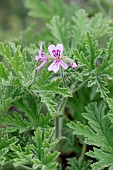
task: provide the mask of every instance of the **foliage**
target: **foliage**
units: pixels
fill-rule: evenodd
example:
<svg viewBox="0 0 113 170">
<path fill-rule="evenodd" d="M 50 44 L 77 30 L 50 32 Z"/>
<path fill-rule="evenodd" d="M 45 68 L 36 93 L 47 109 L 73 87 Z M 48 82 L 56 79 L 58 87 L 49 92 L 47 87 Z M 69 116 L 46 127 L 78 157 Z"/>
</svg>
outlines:
<svg viewBox="0 0 113 170">
<path fill-rule="evenodd" d="M 88 32 L 85 37 L 85 39 L 84 43 L 79 45 L 79 50 L 74 50 L 75 58 L 80 62 L 81 68 L 82 66 L 85 72 L 84 75 L 88 77 L 88 87 L 93 87 L 91 86 L 96 85 L 97 87 L 97 92 L 100 92 L 102 97 L 105 99 L 107 96 L 107 95 L 109 92 L 108 88 L 106 88 L 107 84 L 107 81 L 105 80 L 109 79 L 109 80 L 113 79 L 113 77 L 111 74 L 113 69 L 112 56 L 112 45 L 113 41 L 112 37 L 107 45 L 107 49 L 98 49 L 98 42 L 93 40 L 93 38 Z"/>
<path fill-rule="evenodd" d="M 100 39 L 100 37 L 105 36 L 109 36 L 109 35 L 113 30 L 112 26 L 110 25 L 111 21 L 112 20 L 104 18 L 102 14 L 100 13 L 96 14 L 90 19 L 87 18 L 87 14 L 88 15 L 85 11 L 86 10 L 80 9 L 75 12 L 75 16 L 74 14 L 69 21 L 66 21 L 65 18 L 61 18 L 58 16 L 53 16 L 53 17 L 50 22 L 47 26 L 51 32 L 52 36 L 53 36 L 54 40 L 55 43 L 59 41 L 64 44 L 65 48 L 69 48 L 70 46 L 70 41 L 71 43 L 71 48 L 76 48 L 78 42 L 83 40 L 84 35 L 89 31 L 94 37 L 96 39 Z"/>
<path fill-rule="evenodd" d="M 1 113 L 0 122 L 2 127 L 6 129 L 6 133 L 14 133 L 18 131 L 22 134 L 31 131 L 29 130 L 34 130 L 38 129 L 30 147 L 28 145 L 23 149 L 24 142 L 24 138 L 22 140 L 18 145 L 11 145 L 10 149 L 18 155 L 14 155 L 9 152 L 6 146 L 1 151 L 1 160 L 0 165 L 4 165 L 8 163 L 7 159 L 15 165 L 13 166 L 24 166 L 24 164 L 32 164 L 33 168 L 36 169 L 40 167 L 40 169 L 54 169 L 58 164 L 54 162 L 58 155 L 57 151 L 51 153 L 53 147 L 57 143 L 56 139 L 52 140 L 53 131 L 49 126 L 50 122 L 55 118 L 55 114 L 57 103 L 53 100 L 55 95 L 64 96 L 64 97 L 71 96 L 71 92 L 69 92 L 68 88 L 62 88 L 62 81 L 60 77 L 52 81 L 52 77 L 51 73 L 47 72 L 44 69 L 40 74 L 35 72 L 36 64 L 34 58 L 35 57 L 27 56 L 26 51 L 21 49 L 20 45 L 16 46 L 13 42 L 5 46 L 2 42 L 0 45 L 0 52 L 3 58 L 3 62 L 0 63 L 1 72 L 0 73 L 0 85 L 1 100 L 0 107 Z M 30 153 L 37 149 L 33 143 L 40 139 L 40 145 L 43 144 L 42 150 L 38 149 L 35 155 L 39 155 L 38 151 L 43 153 L 42 158 L 38 160 L 37 156 L 32 157 L 34 153 Z M 49 131 L 45 133 L 45 137 L 44 144 L 43 143 L 43 131 L 48 127 Z M 29 143 L 29 140 L 32 140 L 30 136 L 25 142 Z M 5 137 L 7 143 L 8 138 Z M 10 155 L 10 159 L 6 158 Z M 32 163 L 31 162 L 31 158 L 33 158 Z M 41 127 L 40 129 L 37 127 Z M 16 138 L 14 137 L 12 140 Z M 20 145 L 22 142 L 22 146 Z"/>
<path fill-rule="evenodd" d="M 12 144 L 16 143 L 18 140 L 17 141 L 16 137 L 9 138 L 7 134 L 3 135 L 3 133 L 1 129 L 0 131 L 0 165 L 2 165 L 2 166 L 9 162 L 8 153 L 9 155 L 11 144 Z"/>
<path fill-rule="evenodd" d="M 45 2 L 40 0 L 34 0 L 33 2 L 30 0 L 25 0 L 25 5 L 29 10 L 30 8 L 29 15 L 33 17 L 38 18 L 45 20 L 49 20 L 53 17 L 51 16 L 58 15 L 62 17 L 65 16 L 69 18 L 77 9 L 78 8 L 76 3 L 72 1 L 70 4 L 67 4 L 63 1 L 65 0 L 61 1 L 63 0 L 58 0 L 55 2 L 52 0 L 46 0 Z M 47 3 L 48 5 L 45 4 Z M 68 10 L 68 14 L 67 12 Z"/>
<path fill-rule="evenodd" d="M 20 144 L 16 145 L 11 145 L 11 150 L 13 151 L 14 157 L 14 163 L 13 163 L 15 167 L 19 166 L 26 167 L 25 165 L 29 164 L 31 165 L 33 169 L 43 169 L 48 170 L 48 169 L 52 170 L 56 169 L 58 163 L 54 162 L 57 157 L 58 157 L 59 153 L 57 151 L 53 152 L 52 151 L 52 150 L 55 146 L 58 141 L 55 140 L 53 136 L 54 130 L 55 129 L 51 128 L 48 130 L 42 130 L 41 128 L 37 128 L 35 132 L 33 137 L 32 138 L 34 142 L 35 143 L 25 146 L 25 148 L 21 147 Z"/>
<path fill-rule="evenodd" d="M 84 125 L 79 122 L 76 123 L 72 122 L 68 124 L 69 127 L 75 131 L 73 133 L 76 135 L 83 135 L 85 138 L 85 143 L 89 145 L 93 145 L 93 151 L 90 150 L 90 151 L 86 153 L 89 156 L 97 159 L 99 160 L 95 163 L 94 163 L 91 165 L 93 170 L 102 169 L 106 167 L 112 167 L 112 164 L 113 160 L 111 154 L 112 156 L 113 149 L 112 128 L 112 124 L 111 124 L 107 114 L 105 114 L 105 106 L 106 105 L 102 104 L 98 107 L 97 108 L 97 103 L 91 103 L 86 107 L 86 111 L 88 112 L 82 114 L 85 119 L 87 119 L 88 123 L 88 125 Z"/>
<path fill-rule="evenodd" d="M 89 170 L 89 166 L 91 162 L 89 161 L 85 162 L 85 160 L 82 165 L 83 166 L 80 165 L 78 160 L 74 157 L 75 158 L 70 158 L 68 159 L 68 163 L 67 170 L 81 170 L 79 169 L 84 170 Z"/>
<path fill-rule="evenodd" d="M 112 18 L 113 18 L 113 16 L 112 9 L 113 5 L 112 1 L 102 0 L 99 1 L 95 0 L 97 1 L 91 0 L 89 0 L 89 3 L 90 7 L 88 7 L 92 9 L 89 10 L 88 8 L 88 10 L 92 13 L 99 11 L 105 15 L 103 16 L 108 16 Z M 91 7 L 93 4 L 94 8 L 91 8 Z"/>
<path fill-rule="evenodd" d="M 71 96 L 71 93 L 66 90 L 68 89 L 60 88 L 59 86 L 61 82 L 61 78 L 51 82 L 47 79 L 49 78 L 51 74 L 47 72 L 43 71 L 41 76 L 36 76 L 35 69 L 35 63 L 32 56 L 27 62 L 27 58 L 25 50 L 21 52 L 20 50 L 20 46 L 15 47 L 15 46 L 16 45 L 12 44 L 5 47 L 1 42 L 0 47 L 0 52 L 4 57 L 4 65 L 2 62 L 1 65 L 1 78 L 0 76 L 2 86 L 8 87 L 7 89 L 6 90 L 8 94 L 10 94 L 12 90 L 12 88 L 18 90 L 18 92 L 15 92 L 13 89 L 13 98 L 18 96 L 18 100 L 20 98 L 24 99 L 22 98 L 26 98 L 26 94 L 29 98 L 29 104 L 31 99 L 32 98 L 36 98 L 41 102 L 43 102 L 47 107 L 49 111 L 55 111 L 55 107 L 56 105 L 54 101 L 52 101 L 53 92 L 56 93 L 60 94 L 66 97 L 67 96 Z M 8 95 L 6 98 L 7 98 L 5 101 L 5 99 L 1 100 L 3 101 L 7 104 L 6 100 L 9 100 L 10 100 L 10 104 L 12 102 Z M 34 101 L 34 105 L 33 109 L 35 108 L 36 110 L 36 101 Z M 28 100 L 26 103 L 25 99 L 24 100 L 24 105 L 28 103 Z M 10 105 L 8 106 L 7 107 L 7 111 L 8 109 Z M 45 89 L 47 89 L 46 92 L 45 94 Z M 6 63 L 6 67 L 5 68 L 5 63 Z M 40 101 L 40 97 L 41 97 L 41 101 Z M 10 86 L 12 87 L 9 88 L 9 86 Z M 13 57 L 12 55 L 13 52 Z M 51 88 L 52 86 L 52 90 Z"/>
</svg>

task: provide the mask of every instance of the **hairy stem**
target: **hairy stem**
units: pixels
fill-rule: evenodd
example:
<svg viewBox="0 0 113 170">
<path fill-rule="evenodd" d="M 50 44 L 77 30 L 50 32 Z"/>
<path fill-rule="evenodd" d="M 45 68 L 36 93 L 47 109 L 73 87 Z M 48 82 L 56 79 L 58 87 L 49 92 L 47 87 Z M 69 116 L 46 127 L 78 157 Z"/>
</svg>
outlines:
<svg viewBox="0 0 113 170">
<path fill-rule="evenodd" d="M 55 129 L 55 138 L 59 139 L 60 140 L 62 136 L 62 117 L 64 110 L 65 105 L 67 101 L 67 98 L 65 97 L 63 97 L 61 102 L 58 108 L 57 112 L 57 116 L 54 121 Z M 61 74 L 63 83 L 63 87 L 66 87 L 66 81 L 64 73 L 62 67 L 61 69 Z M 60 150 L 60 144 L 57 149 L 58 150 Z"/>
<path fill-rule="evenodd" d="M 67 85 L 66 84 L 66 78 L 63 71 L 62 66 L 61 69 L 61 74 L 63 83 L 63 87 L 67 88 L 66 87 Z"/>
<path fill-rule="evenodd" d="M 86 144 L 84 142 L 81 153 L 79 160 L 79 165 L 81 166 L 84 159 L 85 154 L 86 150 Z"/>
<path fill-rule="evenodd" d="M 89 76 L 84 82 L 79 85 L 79 87 L 71 91 L 74 93 L 81 89 L 88 81 L 89 80 Z"/>
<path fill-rule="evenodd" d="M 61 122 L 62 118 L 63 117 L 56 117 L 54 121 L 55 127 L 55 138 L 59 139 L 60 141 L 62 134 L 62 127 L 61 129 L 62 125 L 62 120 Z"/>
<path fill-rule="evenodd" d="M 21 167 L 25 170 L 25 169 L 28 170 L 33 170 L 33 168 L 28 167 L 24 165 L 20 165 L 20 167 Z"/>
</svg>

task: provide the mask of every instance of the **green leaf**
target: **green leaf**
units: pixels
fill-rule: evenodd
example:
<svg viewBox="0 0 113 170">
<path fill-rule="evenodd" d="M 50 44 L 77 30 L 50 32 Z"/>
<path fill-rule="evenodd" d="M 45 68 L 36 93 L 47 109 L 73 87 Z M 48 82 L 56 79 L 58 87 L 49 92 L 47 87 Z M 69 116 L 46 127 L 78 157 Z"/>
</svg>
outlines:
<svg viewBox="0 0 113 170">
<path fill-rule="evenodd" d="M 8 135 L 1 136 L 0 134 L 0 165 L 2 165 L 2 166 L 8 163 L 9 159 L 8 161 L 7 156 L 9 152 L 11 145 L 17 142 L 18 141 L 16 137 L 9 138 Z"/>
<path fill-rule="evenodd" d="M 55 43 L 59 42 L 62 43 L 65 48 L 65 49 L 69 48 L 69 43 L 68 41 L 70 37 L 70 25 L 68 22 L 67 23 L 65 18 L 61 18 L 58 16 L 54 16 L 50 22 L 50 23 L 47 24 L 47 26 L 51 32 L 52 36 L 54 37 L 54 41 Z"/>
<path fill-rule="evenodd" d="M 90 32 L 90 33 L 94 38 L 94 40 L 99 39 L 101 37 L 107 35 L 108 37 L 111 32 L 112 34 L 113 28 L 111 25 L 111 20 L 107 18 L 103 17 L 104 16 L 100 13 L 96 14 L 91 18 L 90 19 L 86 16 L 89 15 L 84 11 L 86 10 L 81 9 L 79 10 L 77 10 L 74 16 L 72 16 L 71 30 L 72 36 L 72 47 L 75 48 L 76 48 L 78 43 L 82 42 L 84 37 L 85 33 Z"/>
<path fill-rule="evenodd" d="M 49 123 L 50 121 L 54 119 L 53 115 L 49 113 L 45 114 L 47 115 L 41 114 L 40 113 L 39 119 L 38 126 L 42 127 L 46 127 Z"/>
<path fill-rule="evenodd" d="M 101 97 L 105 99 L 106 99 L 107 95 L 109 92 L 108 88 L 106 86 L 109 84 L 105 81 L 104 80 L 104 75 L 98 75 L 100 76 L 96 75 L 94 77 L 90 76 L 88 84 L 88 87 L 90 87 L 94 85 L 97 85 L 97 92 L 100 92 L 101 93 Z"/>
<path fill-rule="evenodd" d="M 24 167 L 25 166 L 26 168 L 30 166 L 32 166 L 33 169 L 35 169 L 39 168 L 49 170 L 47 169 L 53 170 L 57 168 L 58 163 L 55 161 L 59 154 L 57 151 L 53 151 L 53 149 L 57 143 L 58 142 L 53 136 L 54 130 L 53 128 L 45 129 L 45 130 L 41 128 L 37 128 L 37 129 L 34 134 L 32 144 L 25 146 L 25 148 L 20 146 L 20 144 L 16 145 L 14 143 L 11 147 L 11 148 L 14 153 L 14 160 L 13 158 L 14 163 L 13 164 L 15 167 L 20 166 Z"/>
<path fill-rule="evenodd" d="M 82 44 L 79 44 L 78 49 L 80 50 L 73 50 L 75 57 L 78 61 L 80 61 L 81 64 L 86 66 L 89 72 L 90 70 L 90 72 L 95 69 L 96 65 L 96 61 L 102 52 L 101 50 L 98 50 L 98 45 L 97 41 L 95 41 L 93 40 L 93 36 L 89 33 L 91 32 L 87 32 L 85 35 L 84 40 Z"/>
<path fill-rule="evenodd" d="M 72 47 L 74 47 L 75 48 L 83 34 L 86 33 L 87 29 L 86 25 L 87 21 L 87 15 L 85 11 L 86 10 L 81 9 L 79 10 L 75 13 L 75 16 L 72 16 L 72 25 L 71 30 L 72 28 Z"/>
<path fill-rule="evenodd" d="M 95 146 L 94 149 L 94 151 L 89 151 L 87 154 L 87 155 L 97 159 L 97 162 L 92 164 L 92 168 L 95 170 L 103 169 L 103 168 L 112 166 L 113 159 L 111 155 L 113 154 L 113 148 L 112 127 L 108 117 L 105 113 L 105 105 L 103 104 L 99 105 L 99 107 L 97 107 L 97 103 L 90 103 L 86 108 L 86 113 L 84 113 L 82 114 L 84 118 L 88 121 L 88 126 L 86 126 L 80 123 L 80 122 L 76 124 L 72 122 L 68 124 L 67 124 L 70 128 L 74 130 L 74 134 L 77 135 L 83 135 L 85 138 L 85 142 L 86 144 Z"/>
<path fill-rule="evenodd" d="M 98 162 L 92 164 L 91 166 L 93 170 L 100 170 L 108 167 L 111 168 L 112 168 L 113 164 L 113 158 L 112 157 L 113 153 L 111 152 L 108 153 L 96 148 L 95 147 L 93 152 L 91 151 L 90 151 L 86 154 L 91 157 L 95 158 L 99 160 Z"/>
<path fill-rule="evenodd" d="M 3 135 L 5 136 L 1 137 L 0 142 L 0 150 L 4 149 L 5 148 L 9 148 L 11 144 L 17 142 L 17 141 L 16 137 L 9 138 L 8 135 Z"/>
<path fill-rule="evenodd" d="M 0 165 L 2 166 L 6 164 L 6 155 L 8 151 L 8 149 L 4 149 L 0 150 Z"/>
<path fill-rule="evenodd" d="M 0 112 L 1 116 L 3 116 L 5 114 L 12 105 L 12 103 L 20 99 L 22 97 L 18 95 L 17 96 L 18 90 L 19 89 L 15 90 L 15 88 L 8 86 L 7 88 L 2 86 L 0 86 L 0 92 L 1 96 L 0 105 L 0 110 L 1 114 Z"/>
<path fill-rule="evenodd" d="M 79 44 L 78 49 L 74 49 L 73 51 L 75 56 L 76 61 L 77 59 L 80 66 L 82 70 L 83 68 L 83 76 L 84 76 L 86 80 L 86 75 L 88 78 L 88 85 L 86 86 L 90 87 L 95 86 L 97 92 L 100 92 L 101 96 L 105 101 L 107 96 L 108 97 L 109 90 L 107 87 L 108 83 L 108 79 L 111 80 L 113 79 L 113 68 L 112 51 L 112 46 L 113 42 L 112 38 L 107 45 L 107 50 L 102 49 L 98 49 L 98 42 L 93 40 L 94 37 L 91 36 L 89 32 L 85 35 L 85 37 L 82 44 Z"/>
<path fill-rule="evenodd" d="M 52 0 L 49 0 L 47 1 L 48 5 L 46 5 L 46 3 L 39 0 L 36 0 L 31 3 L 31 2 L 32 1 L 28 0 L 26 1 L 25 2 L 26 7 L 30 9 L 29 15 L 37 18 L 41 18 L 42 20 L 42 18 L 47 20 L 51 18 L 54 14 L 54 11 L 56 11 L 56 14 L 62 13 L 64 11 L 64 7 L 63 4 L 64 5 L 63 1 L 59 0 L 58 1 L 58 3 L 57 1 L 55 5 Z M 59 8 L 58 4 L 62 5 L 60 6 Z M 37 5 L 37 9 L 36 7 Z M 51 12 L 50 10 L 51 8 Z"/>
<path fill-rule="evenodd" d="M 40 84 L 40 80 L 39 82 L 36 82 L 38 83 L 31 88 L 37 88 L 39 91 L 40 94 L 42 90 L 43 92 L 46 91 L 47 93 L 47 91 L 51 93 L 51 92 L 55 92 L 56 93 L 64 96 L 65 97 L 69 96 L 72 97 L 71 91 L 70 93 L 68 88 L 63 88 L 59 87 L 61 83 L 61 79 L 57 79 L 57 80 L 50 82 L 52 83 L 46 84 L 41 84 L 42 82 Z M 37 92 L 35 90 L 32 91 Z"/>
<path fill-rule="evenodd" d="M 26 164 L 30 164 L 32 162 L 32 158 L 33 156 L 32 151 L 31 151 L 29 146 L 27 145 L 24 149 L 23 151 L 22 147 L 18 144 L 17 146 L 13 145 L 12 144 L 11 149 L 14 153 L 15 157 L 13 160 L 14 163 L 12 164 L 16 167 Z"/>
<path fill-rule="evenodd" d="M 8 114 L 10 113 L 5 114 L 0 117 L 0 122 L 6 126 L 10 127 L 11 128 L 10 130 L 11 132 L 14 128 L 15 130 L 17 129 L 21 133 L 26 130 L 31 129 L 35 129 L 39 126 L 43 127 L 47 127 L 50 121 L 54 119 L 54 115 L 50 113 L 45 113 L 47 114 L 40 113 L 40 110 L 42 106 L 42 104 L 37 103 L 37 101 L 35 97 L 30 94 L 25 96 L 23 96 L 25 97 L 20 99 L 16 101 L 15 101 L 12 99 L 9 104 L 9 100 L 6 100 L 8 105 L 7 107 L 12 105 L 10 104 L 13 103 L 16 107 L 16 108 L 23 112 L 22 114 L 15 112 Z M 1 106 L 4 107 L 3 102 Z M 30 105 L 32 106 L 30 107 L 29 107 Z M 32 105 L 30 104 L 32 103 Z M 6 103 L 5 104 L 6 106 Z"/>
<path fill-rule="evenodd" d="M 58 94 L 63 95 L 65 97 L 69 96 L 70 97 L 72 96 L 71 92 L 69 92 L 68 88 L 62 88 L 60 87 L 61 83 L 61 79 L 58 79 L 54 81 L 48 81 L 48 79 L 50 75 L 51 74 L 45 71 L 43 71 L 42 74 L 37 80 L 35 84 L 31 86 L 31 91 L 32 89 L 33 93 L 38 94 L 41 98 L 41 102 L 43 102 L 47 107 L 50 112 L 55 112 L 56 108 L 55 110 L 57 104 L 53 101 L 53 95 Z"/>
<path fill-rule="evenodd" d="M 107 98 L 107 102 L 109 106 L 109 107 L 111 110 L 109 112 L 108 116 L 110 121 L 113 123 L 113 99 L 109 98 Z"/>
<path fill-rule="evenodd" d="M 109 107 L 113 113 L 113 99 L 109 98 L 107 98 L 107 100 Z"/>
<path fill-rule="evenodd" d="M 98 50 L 97 49 L 97 45 L 98 47 L 97 41 L 95 41 L 93 40 L 93 36 L 91 36 L 91 35 L 88 31 L 85 38 L 85 45 L 88 55 L 87 57 L 92 69 L 94 69 L 95 65 L 95 61 L 99 54 Z"/>
<path fill-rule="evenodd" d="M 113 79 L 113 38 L 111 38 L 109 42 L 107 44 L 107 51 L 106 49 L 105 54 L 102 59 L 102 62 L 97 69 L 97 73 L 99 73 L 100 75 L 100 73 L 105 75 L 108 79 Z"/>
<path fill-rule="evenodd" d="M 81 51 L 80 53 L 77 49 L 73 49 L 73 52 L 75 56 L 74 57 L 77 61 L 78 59 L 79 65 L 79 66 L 84 67 L 84 66 L 89 69 L 90 69 L 90 64 L 86 58 L 83 52 Z"/>
<path fill-rule="evenodd" d="M 0 66 L 0 79 L 4 79 L 7 80 L 8 78 L 8 74 L 9 76 L 8 70 L 1 61 Z"/>
<path fill-rule="evenodd" d="M 110 24 L 111 22 L 112 21 L 108 18 L 106 18 L 101 14 L 103 13 L 99 13 L 95 14 L 94 18 L 93 16 L 90 22 L 89 27 L 91 33 L 94 37 L 96 39 L 99 37 L 103 36 L 108 35 L 112 32 L 113 28 Z"/>
<path fill-rule="evenodd" d="M 28 128 L 29 128 L 30 125 L 28 124 L 30 124 L 27 120 L 22 118 L 22 115 L 16 112 L 13 112 L 11 115 L 7 114 L 4 116 L 0 118 L 0 122 L 10 127 L 16 129 L 14 130 L 18 129 L 21 133 L 22 132 Z"/>
<path fill-rule="evenodd" d="M 90 167 L 91 162 L 89 159 L 86 163 L 85 160 L 80 166 L 79 161 L 79 159 L 78 161 L 76 157 L 72 157 L 74 158 L 70 158 L 66 159 L 68 160 L 68 165 L 66 169 L 67 170 L 90 170 L 89 165 Z"/>
<path fill-rule="evenodd" d="M 76 124 L 73 122 L 67 124 L 69 128 L 73 129 L 74 133 L 73 131 L 73 134 L 77 135 L 81 135 L 85 134 L 83 135 L 87 138 L 85 139 L 90 138 L 90 142 L 89 140 L 87 141 L 89 145 L 90 143 L 90 145 L 93 144 L 92 140 L 91 140 L 94 135 L 94 132 L 87 126 L 85 126 L 79 122 L 76 123 Z"/>
<path fill-rule="evenodd" d="M 57 0 L 54 4 L 54 1 L 52 0 L 47 0 L 46 3 L 40 0 L 34 0 L 32 3 L 30 0 L 26 0 L 25 2 L 25 6 L 29 9 L 29 15 L 36 18 L 40 18 L 44 20 L 48 20 L 47 21 L 51 19 L 55 14 L 60 16 L 62 17 L 66 16 L 66 18 L 70 19 L 70 16 L 75 12 L 78 7 L 77 3 L 73 2 L 73 1 L 69 3 L 65 3 L 65 1 L 59 0 Z M 47 3 L 48 5 L 45 4 Z M 68 14 L 67 12 L 68 10 Z"/>
<path fill-rule="evenodd" d="M 37 155 L 37 161 L 36 158 L 33 160 L 34 164 L 33 167 L 36 168 L 41 167 L 39 168 L 49 169 L 53 170 L 54 169 L 57 167 L 57 162 L 56 164 L 55 160 L 58 156 L 60 154 L 56 151 L 52 153 L 51 152 L 53 148 L 57 143 L 58 141 L 54 139 L 53 134 L 54 129 L 52 128 L 51 127 L 48 131 L 44 131 L 44 132 L 40 129 L 38 128 L 35 133 L 35 137 L 33 137 L 34 142 L 36 143 L 36 147 L 32 145 L 33 146 L 31 146 Z"/>
<path fill-rule="evenodd" d="M 21 46 L 19 45 L 16 47 L 14 43 L 10 43 L 10 45 L 4 46 L 3 43 L 0 43 L 0 52 L 3 57 L 4 61 L 5 64 L 9 72 L 13 72 L 12 73 L 13 76 L 18 78 L 19 82 L 17 85 L 19 86 L 20 85 L 27 86 L 32 83 L 32 79 L 34 78 L 35 74 L 35 70 L 34 65 L 35 61 L 34 59 L 34 63 L 32 60 L 28 62 L 27 59 L 26 53 L 25 51 L 21 51 Z"/>
<path fill-rule="evenodd" d="M 96 58 L 99 60 L 96 61 L 97 65 L 96 69 L 93 75 L 90 76 L 90 81 L 88 83 L 88 87 L 91 87 L 93 85 L 97 85 L 97 92 L 100 92 L 101 94 L 101 98 L 102 96 L 105 100 L 109 92 L 109 89 L 107 87 L 108 83 L 108 79 L 111 80 L 113 79 L 113 62 L 112 58 L 113 52 L 112 48 L 113 40 L 112 37 L 107 45 L 107 50 L 104 51 L 103 49 L 103 53 L 100 54 L 102 55 L 101 59 Z"/>
<path fill-rule="evenodd" d="M 113 38 L 110 38 L 110 40 L 107 44 L 108 50 L 107 49 L 108 53 L 107 51 L 109 59 L 113 59 Z"/>
</svg>

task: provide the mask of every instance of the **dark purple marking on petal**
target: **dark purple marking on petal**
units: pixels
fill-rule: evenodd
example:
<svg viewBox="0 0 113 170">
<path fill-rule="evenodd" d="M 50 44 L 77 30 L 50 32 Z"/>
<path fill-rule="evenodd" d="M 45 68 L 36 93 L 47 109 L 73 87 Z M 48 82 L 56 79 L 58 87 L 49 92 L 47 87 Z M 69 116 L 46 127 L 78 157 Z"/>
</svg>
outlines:
<svg viewBox="0 0 113 170">
<path fill-rule="evenodd" d="M 44 57 L 44 55 L 45 54 L 41 53 L 41 57 Z"/>
<path fill-rule="evenodd" d="M 57 50 L 53 50 L 52 52 L 55 58 L 57 56 L 56 51 Z"/>
<path fill-rule="evenodd" d="M 57 49 L 57 53 L 56 51 L 57 56 L 60 56 L 60 50 Z"/>
</svg>

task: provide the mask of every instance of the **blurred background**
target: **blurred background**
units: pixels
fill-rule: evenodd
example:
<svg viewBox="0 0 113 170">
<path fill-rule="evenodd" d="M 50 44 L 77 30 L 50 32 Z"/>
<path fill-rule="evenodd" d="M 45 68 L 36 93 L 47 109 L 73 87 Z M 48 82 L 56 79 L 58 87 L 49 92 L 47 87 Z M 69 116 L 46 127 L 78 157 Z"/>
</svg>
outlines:
<svg viewBox="0 0 113 170">
<path fill-rule="evenodd" d="M 19 36 L 20 32 L 24 30 L 29 26 L 33 25 L 34 23 L 37 24 L 36 20 L 40 23 L 40 19 L 41 20 L 41 24 L 39 24 L 38 23 L 37 29 L 40 28 L 40 25 L 44 25 L 42 23 L 49 21 L 53 15 L 59 15 L 62 17 L 64 16 L 68 18 L 69 17 L 78 9 L 80 8 L 84 8 L 88 14 L 90 16 L 91 16 L 98 12 L 102 12 L 103 14 L 112 18 L 113 14 L 113 0 L 58 0 L 60 5 L 61 6 L 57 8 L 57 4 L 55 9 L 54 9 L 56 1 L 56 0 L 9 0 L 0 0 L 0 41 L 10 40 L 11 39 Z M 54 5 L 53 9 L 49 6 Z M 68 15 L 66 12 L 68 9 Z M 67 5 L 69 4 L 70 6 Z"/>
<path fill-rule="evenodd" d="M 12 37 L 18 36 L 18 34 L 19 34 L 21 30 L 23 30 L 27 27 L 28 23 L 27 24 L 28 20 L 27 15 L 27 11 L 25 7 L 24 8 L 23 0 L 9 0 L 11 1 L 7 0 L 0 0 L 0 41 L 3 41 L 11 38 Z"/>
</svg>

